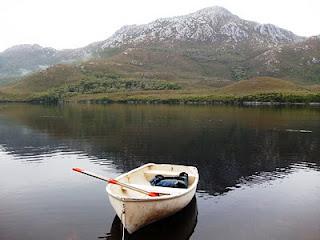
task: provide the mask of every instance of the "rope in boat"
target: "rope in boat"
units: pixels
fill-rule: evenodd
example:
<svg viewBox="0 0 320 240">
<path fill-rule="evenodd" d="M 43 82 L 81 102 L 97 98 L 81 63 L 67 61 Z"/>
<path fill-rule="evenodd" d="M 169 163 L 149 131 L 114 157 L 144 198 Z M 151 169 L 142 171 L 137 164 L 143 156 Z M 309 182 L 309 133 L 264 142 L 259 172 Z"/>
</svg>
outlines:
<svg viewBox="0 0 320 240">
<path fill-rule="evenodd" d="M 125 206 L 123 203 L 123 208 L 121 216 L 122 230 L 122 240 L 125 240 L 125 223 L 124 225 L 125 221 Z"/>
<path fill-rule="evenodd" d="M 125 237 L 125 228 L 123 223 L 122 226 L 123 224 L 122 231 L 122 240 L 125 240 L 124 235 Z"/>
</svg>

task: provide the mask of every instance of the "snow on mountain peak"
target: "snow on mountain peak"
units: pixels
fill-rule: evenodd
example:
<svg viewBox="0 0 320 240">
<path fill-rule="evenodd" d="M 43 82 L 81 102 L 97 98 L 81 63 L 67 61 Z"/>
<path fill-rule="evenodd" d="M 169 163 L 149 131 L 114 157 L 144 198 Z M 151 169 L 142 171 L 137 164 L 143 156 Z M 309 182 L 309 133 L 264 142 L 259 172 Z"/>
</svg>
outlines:
<svg viewBox="0 0 320 240">
<path fill-rule="evenodd" d="M 121 28 L 112 36 L 102 43 L 102 48 L 115 47 L 119 47 L 123 45 L 133 44 L 137 44 L 148 41 L 197 41 L 213 43 L 216 42 L 240 42 L 246 40 L 269 44 L 275 44 L 299 41 L 299 37 L 295 35 L 291 32 L 277 27 L 271 24 L 260 24 L 244 20 L 233 14 L 223 7 L 208 7 L 186 15 L 167 18 L 161 18 L 147 24 L 139 25 L 128 25 Z"/>
<path fill-rule="evenodd" d="M 209 7 L 199 10 L 194 13 L 189 14 L 191 15 L 195 14 L 204 15 L 209 15 L 214 16 L 212 15 L 221 16 L 235 16 L 228 10 L 222 7 L 218 6 L 213 6 L 215 7 Z"/>
<path fill-rule="evenodd" d="M 255 30 L 263 36 L 266 36 L 270 38 L 275 42 L 280 42 L 285 41 L 290 42 L 297 41 L 300 39 L 295 34 L 291 32 L 271 24 L 257 24 L 254 28 Z"/>
</svg>

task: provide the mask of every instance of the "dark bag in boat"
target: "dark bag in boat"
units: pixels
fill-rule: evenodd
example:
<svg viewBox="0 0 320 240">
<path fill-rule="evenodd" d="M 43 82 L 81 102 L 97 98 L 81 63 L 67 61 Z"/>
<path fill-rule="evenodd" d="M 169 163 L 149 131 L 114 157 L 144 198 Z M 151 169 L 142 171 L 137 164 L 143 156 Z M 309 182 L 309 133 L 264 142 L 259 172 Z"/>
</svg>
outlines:
<svg viewBox="0 0 320 240">
<path fill-rule="evenodd" d="M 156 175 L 150 182 L 152 186 L 173 187 L 171 188 L 188 188 L 188 174 L 184 172 L 183 172 L 178 175 L 180 176 L 172 177 L 165 177 L 162 175 Z"/>
</svg>

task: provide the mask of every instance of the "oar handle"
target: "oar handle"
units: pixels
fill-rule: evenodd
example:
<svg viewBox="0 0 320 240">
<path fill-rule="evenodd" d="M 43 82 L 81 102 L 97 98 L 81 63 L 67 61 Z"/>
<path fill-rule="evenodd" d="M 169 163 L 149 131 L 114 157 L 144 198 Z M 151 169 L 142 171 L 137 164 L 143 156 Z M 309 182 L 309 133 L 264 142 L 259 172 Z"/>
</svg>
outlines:
<svg viewBox="0 0 320 240">
<path fill-rule="evenodd" d="M 73 168 L 72 170 L 89 176 L 105 181 L 111 184 L 116 184 L 129 189 L 142 193 L 149 196 L 154 197 L 164 195 L 169 195 L 171 194 L 163 193 L 153 192 L 149 192 L 139 188 L 133 186 L 125 183 L 123 183 L 111 178 L 106 178 L 104 177 L 90 172 L 79 168 Z"/>
<path fill-rule="evenodd" d="M 72 170 L 86 175 L 99 179 L 105 181 L 109 183 L 113 183 L 115 182 L 112 182 L 117 180 L 107 178 L 96 174 L 90 172 L 80 168 L 72 168 Z"/>
</svg>

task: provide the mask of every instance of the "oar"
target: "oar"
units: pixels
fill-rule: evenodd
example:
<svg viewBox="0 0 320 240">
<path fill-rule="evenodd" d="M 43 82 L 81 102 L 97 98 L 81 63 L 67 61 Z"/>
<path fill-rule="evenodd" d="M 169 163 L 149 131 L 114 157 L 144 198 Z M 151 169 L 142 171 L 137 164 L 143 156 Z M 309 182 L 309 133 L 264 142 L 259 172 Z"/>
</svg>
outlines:
<svg viewBox="0 0 320 240">
<path fill-rule="evenodd" d="M 116 184 L 125 188 L 131 189 L 131 190 L 139 192 L 152 197 L 155 197 L 163 195 L 171 195 L 167 193 L 150 192 L 133 186 L 116 180 L 111 178 L 106 178 L 102 176 L 97 175 L 88 171 L 78 168 L 73 168 L 72 170 L 89 176 L 105 181 L 111 184 Z"/>
</svg>

